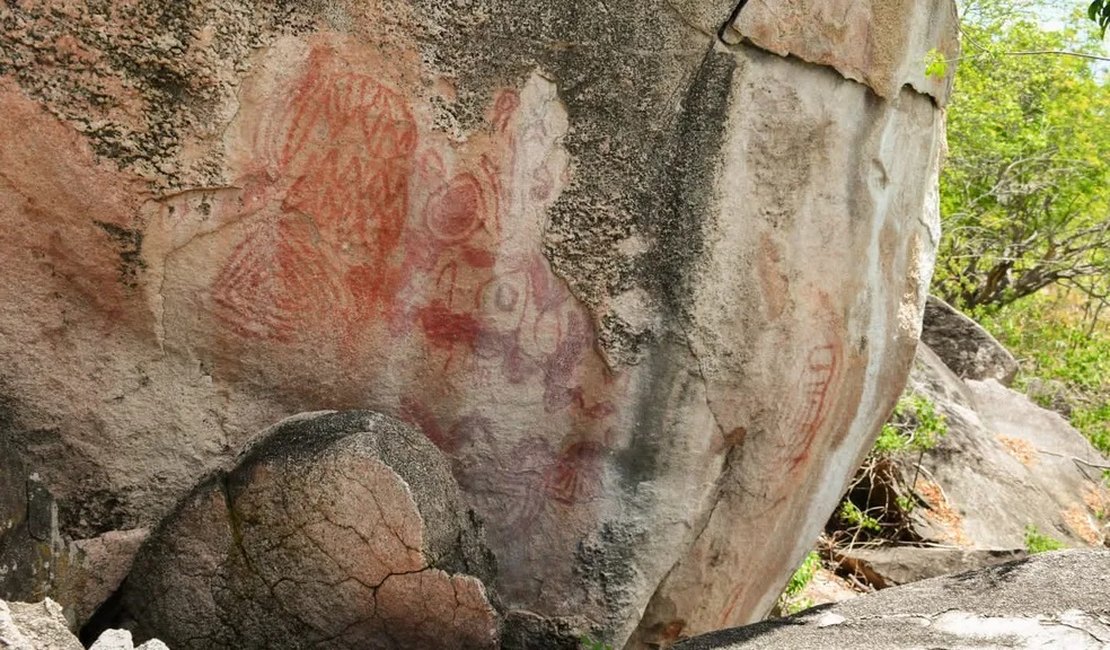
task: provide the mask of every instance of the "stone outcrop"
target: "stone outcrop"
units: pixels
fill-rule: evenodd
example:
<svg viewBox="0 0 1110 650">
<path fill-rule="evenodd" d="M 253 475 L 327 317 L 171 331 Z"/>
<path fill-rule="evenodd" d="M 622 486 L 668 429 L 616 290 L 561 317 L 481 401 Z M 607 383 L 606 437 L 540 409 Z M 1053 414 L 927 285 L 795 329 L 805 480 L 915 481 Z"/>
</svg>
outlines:
<svg viewBox="0 0 1110 650">
<path fill-rule="evenodd" d="M 921 345 L 909 383 L 914 390 L 932 399 L 948 421 L 948 433 L 920 459 L 921 471 L 909 463 L 902 468 L 907 485 L 917 475 L 916 497 L 928 507 L 915 509 L 910 515 L 914 536 L 924 541 L 980 549 L 1023 549 L 1029 526 L 1070 546 L 1102 545 L 1107 538 L 1110 495 L 1102 481 L 1101 467 L 1108 464 L 1104 457 L 1058 414 L 1036 406 L 1024 396 L 993 381 L 961 381 L 927 346 Z"/>
<path fill-rule="evenodd" d="M 123 617 L 143 639 L 156 634 L 175 650 L 234 648 L 442 648 L 497 648 L 498 621 L 482 581 L 492 577 L 491 560 L 442 454 L 418 430 L 382 416 L 363 412 L 305 414 L 282 423 L 265 433 L 232 471 L 206 479 L 153 534 L 136 559 L 134 570 L 122 589 Z"/>
<path fill-rule="evenodd" d="M 974 549 L 951 547 L 887 546 L 838 549 L 833 558 L 840 568 L 862 578 L 866 584 L 878 589 L 882 589 L 945 575 L 991 566 L 1026 557 L 1025 549 Z"/>
<path fill-rule="evenodd" d="M 67 622 L 63 614 L 61 605 L 49 599 L 34 603 L 14 602 L 8 603 L 0 599 L 0 650 L 83 650 L 83 646 L 67 627 Z"/>
<path fill-rule="evenodd" d="M 979 324 L 935 296 L 930 296 L 926 302 L 921 339 L 955 374 L 964 379 L 979 380 L 994 379 L 1005 385 L 1010 385 L 1019 368 L 1017 361 L 1010 352 Z"/>
<path fill-rule="evenodd" d="M 1030 648 L 1053 647 L 1097 650 L 1110 645 L 1110 582 L 1098 578 L 1110 574 L 1110 552 L 1102 550 L 1049 553 L 981 570 L 922 581 L 824 607 L 812 609 L 792 617 L 704 635 L 677 645 L 676 650 L 726 650 L 757 649 L 822 650 L 829 648 Z"/>
<path fill-rule="evenodd" d="M 938 232 L 936 182 L 947 80 L 923 78 L 927 52 L 956 58 L 952 2 L 855 2 L 847 32 L 825 11 L 780 33 L 762 29 L 795 2 L 663 1 L 624 5 L 539 0 L 285 3 L 20 0 L 0 7 L 0 446 L 18 465 L 0 486 L 0 566 L 22 551 L 27 480 L 36 477 L 57 515 L 47 559 L 112 533 L 154 527 L 202 477 L 229 465 L 257 431 L 292 414 L 323 409 L 373 409 L 416 425 L 446 456 L 467 502 L 484 522 L 508 639 L 544 634 L 573 645 L 583 632 L 615 645 L 650 643 L 761 618 L 833 507 L 902 387 L 916 342 Z M 211 534 L 228 512 L 209 488 L 176 514 L 200 517 L 194 536 Z M 6 583 L 4 595 L 60 590 L 55 574 L 40 572 Z M 126 567 L 130 547 L 116 543 L 107 565 Z M 742 42 L 719 36 L 738 24 Z"/>
<path fill-rule="evenodd" d="M 136 648 L 130 631 L 117 629 L 107 630 L 101 634 L 88 650 L 169 650 L 167 646 L 159 640 L 153 639 L 141 644 Z"/>
<path fill-rule="evenodd" d="M 61 605 L 51 599 L 47 598 L 34 603 L 0 601 L 0 650 L 83 650 L 84 646 L 70 630 Z M 167 645 L 156 639 L 150 640 L 136 648 L 133 643 L 131 633 L 125 630 L 107 630 L 94 641 L 88 650 L 168 650 Z"/>
</svg>

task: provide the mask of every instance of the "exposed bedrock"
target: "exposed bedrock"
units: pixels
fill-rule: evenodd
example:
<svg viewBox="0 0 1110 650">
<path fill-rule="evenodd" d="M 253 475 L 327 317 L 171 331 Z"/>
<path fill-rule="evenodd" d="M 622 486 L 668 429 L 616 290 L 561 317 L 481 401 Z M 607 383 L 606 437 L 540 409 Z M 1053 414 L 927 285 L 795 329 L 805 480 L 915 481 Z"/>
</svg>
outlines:
<svg viewBox="0 0 1110 650">
<path fill-rule="evenodd" d="M 775 27 L 797 2 L 656 1 L 625 4 L 503 0 L 322 1 L 302 3 L 27 0 L 0 7 L 0 446 L 17 466 L 0 484 L 0 567 L 28 566 L 6 554 L 28 527 L 28 485 L 42 486 L 58 541 L 41 552 L 158 524 L 204 475 L 229 467 L 256 432 L 296 412 L 369 408 L 417 425 L 448 459 L 465 501 L 484 523 L 506 639 L 591 637 L 632 647 L 760 619 L 819 530 L 902 388 L 917 340 L 937 235 L 936 173 L 943 139 L 942 107 L 951 80 L 922 77 L 928 52 L 955 58 L 954 9 L 950 0 L 852 3 L 852 12 L 816 11 Z M 0 597 L 64 596 L 56 583 L 81 584 L 82 564 L 6 581 Z M 126 567 L 135 544 L 114 544 L 104 563 Z"/>
</svg>

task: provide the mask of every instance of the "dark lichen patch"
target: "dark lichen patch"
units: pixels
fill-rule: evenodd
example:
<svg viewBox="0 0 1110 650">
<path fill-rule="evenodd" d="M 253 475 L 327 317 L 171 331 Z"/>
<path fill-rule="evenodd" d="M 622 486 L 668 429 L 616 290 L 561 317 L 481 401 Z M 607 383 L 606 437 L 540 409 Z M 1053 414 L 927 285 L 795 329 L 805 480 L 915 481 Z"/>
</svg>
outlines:
<svg viewBox="0 0 1110 650">
<path fill-rule="evenodd" d="M 113 241 L 117 248 L 120 259 L 118 267 L 119 279 L 122 284 L 130 288 L 137 288 L 140 273 L 146 269 L 146 264 L 142 258 L 142 231 L 135 229 L 130 229 L 114 224 L 99 221 L 95 221 L 96 225 L 102 229 Z"/>
<path fill-rule="evenodd" d="M 315 21 L 304 12 L 312 3 L 258 3 L 241 0 L 218 2 L 211 0 L 114 2 L 110 0 L 88 0 L 63 7 L 50 3 L 9 3 L 9 9 L 0 14 L 0 75 L 13 77 L 25 94 L 39 101 L 46 110 L 84 134 L 95 154 L 148 180 L 155 189 L 168 190 L 217 183 L 221 167 L 212 160 L 220 155 L 215 146 L 206 156 L 186 162 L 182 155 L 185 145 L 219 134 L 224 127 L 219 118 L 233 102 L 245 72 L 249 69 L 251 51 L 264 46 L 279 33 L 305 31 Z"/>
<path fill-rule="evenodd" d="M 685 95 L 678 118 L 668 163 L 659 169 L 657 183 L 663 203 L 661 212 L 641 224 L 642 229 L 653 234 L 654 246 L 649 255 L 641 257 L 640 272 L 643 286 L 648 287 L 664 306 L 665 318 L 684 326 L 688 323 L 694 294 L 694 280 L 705 253 L 705 240 L 711 217 L 716 170 L 724 137 L 733 77 L 738 62 L 734 55 L 710 48 L 706 53 Z"/>
<path fill-rule="evenodd" d="M 678 334 L 671 334 L 655 345 L 645 362 L 652 364 L 650 371 L 644 374 L 650 378 L 635 397 L 635 426 L 631 429 L 629 442 L 615 454 L 615 463 L 621 489 L 628 495 L 637 494 L 641 483 L 666 473 L 663 468 L 675 450 L 670 448 L 675 439 L 671 428 L 672 406 L 697 401 L 690 398 L 691 391 L 698 390 L 702 383 L 702 378 L 688 369 L 698 367 L 685 343 Z"/>
<path fill-rule="evenodd" d="M 591 587 L 589 593 L 601 594 L 605 602 L 598 604 L 597 612 L 621 612 L 634 603 L 638 566 L 637 549 L 643 549 L 647 532 L 640 523 L 624 521 L 610 521 L 603 523 L 595 533 L 581 542 L 576 552 L 576 571 L 581 579 Z M 603 626 L 617 621 L 598 621 Z"/>
<path fill-rule="evenodd" d="M 572 125 L 563 143 L 573 159 L 572 181 L 549 211 L 544 253 L 575 294 L 596 313 L 600 339 L 611 362 L 634 362 L 658 332 L 645 332 L 604 311 L 609 298 L 642 286 L 665 312 L 656 322 L 677 325 L 670 315 L 683 313 L 707 218 L 709 183 L 720 138 L 734 57 L 714 51 L 715 32 L 697 27 L 709 15 L 719 14 L 711 24 L 723 25 L 733 7 L 707 1 L 682 3 L 685 14 L 662 0 L 610 8 L 602 3 L 569 4 L 553 0 L 528 3 L 504 1 L 484 3 L 416 1 L 427 25 L 422 48 L 429 66 L 443 76 L 457 80 L 459 99 L 450 107 L 455 122 L 465 129 L 477 127 L 493 87 L 519 86 L 525 76 L 538 68 L 555 83 Z M 658 235 L 654 250 L 619 255 L 620 244 L 636 234 L 647 241 Z"/>
</svg>

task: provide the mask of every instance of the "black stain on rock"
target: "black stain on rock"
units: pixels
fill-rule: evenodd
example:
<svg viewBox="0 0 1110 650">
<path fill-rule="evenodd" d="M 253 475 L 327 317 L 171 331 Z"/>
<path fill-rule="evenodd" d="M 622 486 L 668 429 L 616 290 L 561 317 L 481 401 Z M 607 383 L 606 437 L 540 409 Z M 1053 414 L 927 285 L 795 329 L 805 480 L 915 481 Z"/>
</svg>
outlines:
<svg viewBox="0 0 1110 650">
<path fill-rule="evenodd" d="M 139 276 L 146 266 L 141 253 L 143 235 L 141 231 L 136 229 L 128 229 L 115 224 L 95 220 L 96 225 L 102 229 L 112 240 L 118 250 L 119 257 L 118 272 L 120 282 L 130 288 L 137 288 Z"/>
</svg>

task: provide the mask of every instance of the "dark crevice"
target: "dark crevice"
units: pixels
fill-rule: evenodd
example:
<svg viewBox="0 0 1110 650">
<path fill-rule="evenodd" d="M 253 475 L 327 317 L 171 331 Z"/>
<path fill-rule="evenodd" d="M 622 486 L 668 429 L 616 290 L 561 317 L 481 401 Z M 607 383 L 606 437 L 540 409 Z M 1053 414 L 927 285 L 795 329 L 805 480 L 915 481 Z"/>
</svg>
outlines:
<svg viewBox="0 0 1110 650">
<path fill-rule="evenodd" d="M 124 613 L 123 606 L 123 585 L 120 586 L 96 610 L 79 630 L 78 637 L 81 643 L 88 649 L 106 630 L 121 627 L 120 622 Z"/>
<path fill-rule="evenodd" d="M 742 10 L 749 0 L 740 0 L 727 19 L 718 30 L 718 39 L 727 44 L 729 43 L 725 36 L 727 31 L 737 20 Z"/>
</svg>

